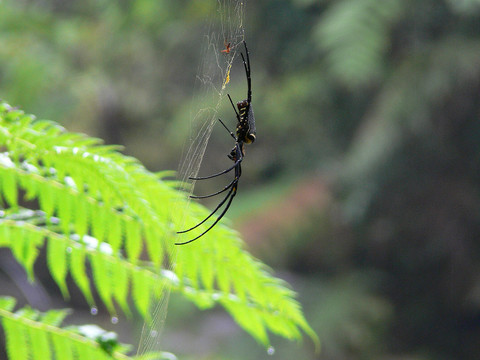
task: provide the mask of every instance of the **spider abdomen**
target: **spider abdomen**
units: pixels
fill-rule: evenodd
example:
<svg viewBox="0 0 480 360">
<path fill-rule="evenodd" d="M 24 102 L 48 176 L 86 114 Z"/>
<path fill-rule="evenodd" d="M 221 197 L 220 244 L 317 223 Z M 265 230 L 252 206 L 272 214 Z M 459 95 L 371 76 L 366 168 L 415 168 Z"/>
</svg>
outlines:
<svg viewBox="0 0 480 360">
<path fill-rule="evenodd" d="M 236 131 L 237 139 L 249 144 L 255 141 L 256 135 L 255 121 L 252 107 L 246 99 L 237 103 L 237 105 L 239 112 L 239 120 Z"/>
</svg>

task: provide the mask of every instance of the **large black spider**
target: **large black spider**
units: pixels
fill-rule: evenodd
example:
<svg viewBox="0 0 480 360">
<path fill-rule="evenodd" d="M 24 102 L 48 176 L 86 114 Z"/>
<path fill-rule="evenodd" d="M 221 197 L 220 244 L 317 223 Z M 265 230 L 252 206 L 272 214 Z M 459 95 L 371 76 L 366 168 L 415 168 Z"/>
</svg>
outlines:
<svg viewBox="0 0 480 360">
<path fill-rule="evenodd" d="M 236 133 L 231 132 L 221 119 L 218 119 L 235 141 L 235 145 L 228 156 L 234 163 L 232 166 L 218 173 L 209 176 L 201 177 L 190 177 L 189 180 L 205 180 L 220 176 L 234 170 L 234 179 L 226 186 L 221 190 L 208 195 L 198 196 L 191 195 L 190 198 L 199 199 L 213 197 L 228 190 L 227 195 L 206 218 L 196 225 L 186 230 L 176 232 L 179 233 L 186 233 L 198 227 L 204 223 L 211 217 L 226 203 L 228 204 L 217 218 L 204 232 L 192 239 L 184 242 L 174 243 L 177 245 L 182 245 L 190 243 L 201 237 L 209 231 L 223 218 L 230 206 L 237 192 L 238 184 L 241 174 L 241 163 L 245 155 L 244 148 L 244 144 L 249 144 L 254 142 L 256 138 L 255 120 L 251 103 L 252 96 L 251 85 L 251 74 L 249 54 L 245 41 L 242 41 L 245 47 L 246 57 L 246 62 L 243 53 L 241 54 L 246 74 L 248 90 L 247 91 L 247 99 L 237 102 L 238 113 L 229 94 L 228 97 L 236 115 L 237 120 Z"/>
</svg>

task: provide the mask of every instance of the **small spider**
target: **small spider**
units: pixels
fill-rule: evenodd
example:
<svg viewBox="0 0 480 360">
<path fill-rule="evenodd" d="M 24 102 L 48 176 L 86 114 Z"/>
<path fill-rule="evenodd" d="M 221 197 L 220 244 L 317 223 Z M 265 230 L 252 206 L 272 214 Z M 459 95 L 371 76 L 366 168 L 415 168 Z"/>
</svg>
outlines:
<svg viewBox="0 0 480 360">
<path fill-rule="evenodd" d="M 229 54 L 231 49 L 231 44 L 229 41 L 227 44 L 225 40 L 224 44 L 225 48 L 224 50 L 221 50 L 222 53 Z"/>
<path fill-rule="evenodd" d="M 227 156 L 235 163 L 232 166 L 218 173 L 209 176 L 201 177 L 190 177 L 189 180 L 205 180 L 220 176 L 234 170 L 234 179 L 226 186 L 222 189 L 212 194 L 200 196 L 190 196 L 191 198 L 198 199 L 213 197 L 228 190 L 227 195 L 206 218 L 196 225 L 186 230 L 176 232 L 180 234 L 188 232 L 198 227 L 204 223 L 211 217 L 226 203 L 227 204 L 220 215 L 217 218 L 208 228 L 199 235 L 189 241 L 174 243 L 177 245 L 183 245 L 194 241 L 201 237 L 209 231 L 223 218 L 230 206 L 237 192 L 238 186 L 238 182 L 241 176 L 241 163 L 245 155 L 244 144 L 250 144 L 254 142 L 256 138 L 256 132 L 254 115 L 251 103 L 252 98 L 251 83 L 251 72 L 249 54 L 245 41 L 243 41 L 245 47 L 246 57 L 246 61 L 242 52 L 241 55 L 246 73 L 247 83 L 247 99 L 237 102 L 238 113 L 229 94 L 228 97 L 236 115 L 237 121 L 236 134 L 229 130 L 222 120 L 218 119 L 235 141 L 235 145 Z"/>
</svg>

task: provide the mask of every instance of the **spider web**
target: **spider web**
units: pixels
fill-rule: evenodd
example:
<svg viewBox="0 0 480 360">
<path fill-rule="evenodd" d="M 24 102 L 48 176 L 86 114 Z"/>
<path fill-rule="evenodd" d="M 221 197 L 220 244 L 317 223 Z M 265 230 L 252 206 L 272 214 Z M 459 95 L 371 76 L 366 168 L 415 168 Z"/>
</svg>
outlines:
<svg viewBox="0 0 480 360">
<path fill-rule="evenodd" d="M 226 89 L 230 80 L 230 70 L 244 37 L 243 20 L 244 22 L 246 0 L 217 0 L 216 9 L 206 21 L 206 29 L 202 36 L 192 42 L 200 47 L 202 54 L 195 81 L 195 96 L 193 104 L 202 104 L 201 108 L 191 109 L 190 124 L 190 135 L 184 150 L 177 174 L 181 184 L 185 184 L 182 189 L 186 195 L 192 194 L 193 188 L 188 178 L 197 176 L 214 126 L 218 118 L 217 114 L 220 106 L 226 97 Z M 152 321 L 144 324 L 137 354 L 140 355 L 160 349 L 160 335 L 166 320 L 170 291 L 169 286 L 160 287 L 161 300 L 156 302 L 151 308 L 151 315 Z M 189 202 L 179 201 L 173 205 L 171 210 L 172 218 L 172 232 L 182 228 Z M 168 248 L 168 262 L 162 271 L 164 276 L 170 277 L 173 282 L 178 281 L 173 271 L 175 263 L 177 248 L 171 238 L 166 235 L 169 240 L 164 242 Z"/>
<path fill-rule="evenodd" d="M 230 80 L 230 72 L 234 58 L 244 38 L 243 20 L 245 5 L 245 1 L 222 1 L 218 0 L 218 14 L 221 27 L 220 32 L 213 29 L 215 21 L 211 21 L 208 33 L 204 36 L 202 50 L 202 59 L 196 79 L 196 87 L 200 87 L 200 91 L 196 91 L 200 99 L 195 103 L 201 103 L 206 106 L 198 110 L 192 118 L 191 127 L 191 136 L 188 149 L 185 154 L 179 169 L 181 180 L 186 181 L 188 177 L 197 175 L 214 125 L 217 121 L 218 110 L 226 94 L 225 90 Z M 229 43 L 229 54 L 222 52 Z"/>
</svg>

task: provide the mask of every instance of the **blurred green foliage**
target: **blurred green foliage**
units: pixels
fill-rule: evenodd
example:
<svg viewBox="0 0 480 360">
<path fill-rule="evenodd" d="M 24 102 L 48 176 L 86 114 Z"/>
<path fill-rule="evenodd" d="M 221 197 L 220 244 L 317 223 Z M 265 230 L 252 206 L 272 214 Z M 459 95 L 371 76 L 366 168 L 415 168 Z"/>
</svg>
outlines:
<svg viewBox="0 0 480 360">
<path fill-rule="evenodd" d="M 253 93 L 258 141 L 248 149 L 240 190 L 231 209 L 237 225 L 258 256 L 267 259 L 297 286 L 313 326 L 323 339 L 324 359 L 478 359 L 480 335 L 479 256 L 480 208 L 480 0 L 392 0 L 384 1 L 360 0 L 317 1 L 309 0 L 270 0 L 258 2 L 248 0 L 244 27 L 252 61 Z M 205 33 L 203 22 L 215 9 L 216 1 L 53 1 L 3 0 L 0 10 L 0 97 L 29 111 L 61 122 L 71 129 L 102 137 L 109 143 L 119 143 L 153 170 L 177 168 L 190 128 L 190 108 L 197 108 L 194 81 L 201 55 L 198 36 Z M 195 334 L 206 346 L 200 349 L 198 358 L 235 358 L 259 358 L 265 354 L 241 355 L 249 340 L 234 332 L 226 341 L 220 334 L 215 341 L 205 332 Z M 232 142 L 219 126 L 214 130 L 201 171 L 206 174 L 220 169 Z M 313 350 L 307 346 L 299 350 L 286 343 L 276 344 L 276 358 L 314 358 Z M 228 89 L 234 100 L 245 97 L 245 82 L 235 68 Z M 169 315 L 178 333 L 183 335 L 181 314 L 172 307 Z M 219 113 L 230 125 L 234 123 L 227 101 Z M 221 185 L 214 183 L 203 185 L 211 190 Z"/>
</svg>

